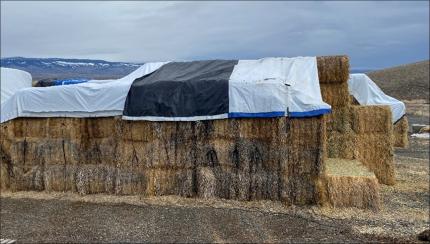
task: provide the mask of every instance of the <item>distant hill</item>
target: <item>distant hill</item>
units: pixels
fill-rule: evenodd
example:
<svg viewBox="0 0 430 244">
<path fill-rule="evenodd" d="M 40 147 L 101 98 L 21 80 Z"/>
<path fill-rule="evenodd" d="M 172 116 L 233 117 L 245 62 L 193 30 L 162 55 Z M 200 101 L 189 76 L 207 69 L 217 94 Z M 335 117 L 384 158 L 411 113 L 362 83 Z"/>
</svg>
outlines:
<svg viewBox="0 0 430 244">
<path fill-rule="evenodd" d="M 77 78 L 98 79 L 117 78 L 122 77 L 130 73 L 143 64 L 119 62 L 110 62 L 102 60 L 78 59 L 47 58 L 32 58 L 14 57 L 12 58 L 1 58 L 1 67 L 13 68 L 27 71 L 32 75 L 34 80 L 37 80 L 45 78 Z"/>
<path fill-rule="evenodd" d="M 428 101 L 429 97 L 429 60 L 415 63 L 398 66 L 381 70 L 368 72 L 367 74 L 383 91 L 389 95 L 403 100 L 424 99 Z"/>
</svg>

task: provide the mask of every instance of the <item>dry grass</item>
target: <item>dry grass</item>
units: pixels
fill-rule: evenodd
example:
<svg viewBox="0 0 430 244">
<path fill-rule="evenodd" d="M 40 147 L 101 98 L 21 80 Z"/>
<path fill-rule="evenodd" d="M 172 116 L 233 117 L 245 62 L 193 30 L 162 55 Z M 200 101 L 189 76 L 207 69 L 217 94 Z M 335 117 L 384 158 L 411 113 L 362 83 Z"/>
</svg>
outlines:
<svg viewBox="0 0 430 244">
<path fill-rule="evenodd" d="M 369 77 L 387 94 L 393 97 L 404 100 L 423 99 L 428 103 L 429 99 L 429 60 L 400 66 L 371 72 L 368 73 Z"/>
</svg>

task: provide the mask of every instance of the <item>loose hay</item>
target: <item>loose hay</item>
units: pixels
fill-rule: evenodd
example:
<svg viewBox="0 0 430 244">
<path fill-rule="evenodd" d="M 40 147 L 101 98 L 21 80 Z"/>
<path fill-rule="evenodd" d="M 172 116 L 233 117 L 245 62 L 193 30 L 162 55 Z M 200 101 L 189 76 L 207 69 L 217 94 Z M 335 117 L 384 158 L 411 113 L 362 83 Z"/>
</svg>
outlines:
<svg viewBox="0 0 430 244">
<path fill-rule="evenodd" d="M 318 72 L 320 83 L 347 83 L 349 76 L 349 58 L 346 56 L 322 56 L 317 58 Z"/>
<path fill-rule="evenodd" d="M 281 200 L 288 204 L 311 204 L 317 202 L 316 181 L 322 173 L 325 151 L 325 123 L 321 117 L 298 119 L 278 118 L 256 119 L 237 119 L 191 122 L 170 122 L 126 121 L 116 118 L 88 118 L 84 119 L 68 118 L 21 118 L 10 121 L 1 125 L 1 188 L 16 191 L 22 190 L 55 191 L 71 191 L 83 194 L 104 193 L 123 195 L 132 195 L 137 194 L 147 196 L 174 195 L 189 197 L 220 198 L 243 200 Z"/>
<path fill-rule="evenodd" d="M 409 127 L 408 120 L 406 116 L 403 116 L 400 120 L 395 123 L 393 127 L 394 133 L 394 146 L 396 147 L 407 148 L 409 144 L 408 135 Z"/>
<path fill-rule="evenodd" d="M 366 209 L 379 210 L 380 206 L 379 187 L 378 182 L 374 174 L 361 165 L 359 161 L 354 160 L 350 160 L 330 158 L 326 160 L 326 170 L 325 177 L 322 178 L 319 184 L 320 196 L 320 205 L 329 205 L 335 207 L 354 207 Z"/>
</svg>

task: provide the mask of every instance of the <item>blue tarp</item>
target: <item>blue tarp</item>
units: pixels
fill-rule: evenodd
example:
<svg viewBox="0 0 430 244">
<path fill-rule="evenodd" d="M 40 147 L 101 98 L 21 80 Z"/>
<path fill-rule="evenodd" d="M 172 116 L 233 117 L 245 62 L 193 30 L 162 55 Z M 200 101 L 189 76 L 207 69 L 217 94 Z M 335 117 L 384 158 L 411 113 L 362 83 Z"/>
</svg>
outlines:
<svg viewBox="0 0 430 244">
<path fill-rule="evenodd" d="M 62 80 L 55 80 L 54 83 L 55 86 L 62 85 L 67 85 L 83 83 L 88 81 L 88 79 L 64 79 Z"/>
</svg>

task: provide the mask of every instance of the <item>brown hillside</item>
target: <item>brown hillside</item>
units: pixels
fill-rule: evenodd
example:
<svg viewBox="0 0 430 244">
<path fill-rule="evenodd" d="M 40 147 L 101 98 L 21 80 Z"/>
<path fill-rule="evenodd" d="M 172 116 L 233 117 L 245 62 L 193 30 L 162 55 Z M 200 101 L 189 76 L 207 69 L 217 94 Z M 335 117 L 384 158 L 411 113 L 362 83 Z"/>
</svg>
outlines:
<svg viewBox="0 0 430 244">
<path fill-rule="evenodd" d="M 382 90 L 389 95 L 403 100 L 424 99 L 428 101 L 429 99 L 429 60 L 415 63 L 403 65 L 367 73 L 370 78 L 381 87 Z"/>
</svg>

